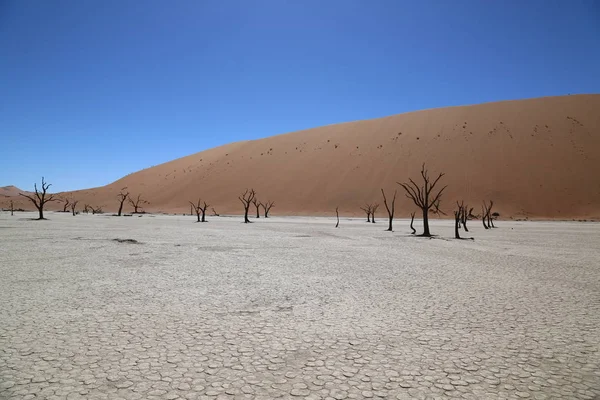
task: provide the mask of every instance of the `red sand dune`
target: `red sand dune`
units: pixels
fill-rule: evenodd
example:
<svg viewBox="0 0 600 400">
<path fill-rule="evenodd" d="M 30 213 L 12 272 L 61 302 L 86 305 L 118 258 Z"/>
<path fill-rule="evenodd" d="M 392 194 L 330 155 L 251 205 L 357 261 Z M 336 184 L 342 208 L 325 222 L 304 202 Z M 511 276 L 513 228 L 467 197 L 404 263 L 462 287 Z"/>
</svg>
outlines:
<svg viewBox="0 0 600 400">
<path fill-rule="evenodd" d="M 600 95 L 573 95 L 426 110 L 375 119 L 330 125 L 257 140 L 234 143 L 201 152 L 131 174 L 105 187 L 73 192 L 73 196 L 83 202 L 103 206 L 106 211 L 114 212 L 117 208 L 116 194 L 125 186 L 133 195 L 142 194 L 150 203 L 145 210 L 153 212 L 189 212 L 189 201 L 202 197 L 221 214 L 240 214 L 242 210 L 238 197 L 245 188 L 255 188 L 260 200 L 275 200 L 272 215 L 332 215 L 337 205 L 344 215 L 361 215 L 360 207 L 366 202 L 381 202 L 381 187 L 390 195 L 398 189 L 397 216 L 407 216 L 416 208 L 395 182 L 419 177 L 420 165 L 425 162 L 432 176 L 442 171 L 446 174 L 440 183 L 448 185 L 440 207 L 450 215 L 457 200 L 464 200 L 479 209 L 483 200 L 494 200 L 496 210 L 505 218 L 600 218 Z M 385 213 L 381 205 L 380 216 Z"/>
</svg>

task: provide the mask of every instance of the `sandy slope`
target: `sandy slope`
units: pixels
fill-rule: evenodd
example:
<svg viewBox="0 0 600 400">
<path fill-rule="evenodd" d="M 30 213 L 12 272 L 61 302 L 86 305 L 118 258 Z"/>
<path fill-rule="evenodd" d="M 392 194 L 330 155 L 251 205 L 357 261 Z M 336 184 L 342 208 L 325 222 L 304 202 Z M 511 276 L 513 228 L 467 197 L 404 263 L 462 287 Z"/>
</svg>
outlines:
<svg viewBox="0 0 600 400">
<path fill-rule="evenodd" d="M 118 207 L 114 197 L 120 188 L 126 187 L 134 194 L 141 193 L 151 202 L 148 211 L 189 212 L 188 200 L 202 196 L 221 213 L 241 213 L 238 194 L 248 187 L 254 187 L 262 200 L 276 200 L 275 214 L 331 214 L 338 204 L 342 213 L 360 215 L 359 206 L 368 201 L 381 201 L 381 187 L 390 192 L 399 187 L 396 183 L 418 175 L 421 163 L 426 162 L 432 173 L 446 172 L 443 183 L 449 185 L 441 207 L 450 213 L 455 201 L 461 199 L 479 205 L 483 199 L 493 199 L 503 217 L 571 218 L 575 217 L 600 218 L 600 95 L 577 95 L 492 103 L 470 106 L 426 110 L 376 119 L 331 125 L 252 141 L 234 143 L 195 154 L 131 174 L 105 187 L 76 192 L 75 196 L 83 202 L 104 205 L 106 210 L 113 211 Z M 415 208 L 399 190 L 398 214 L 405 217 Z"/>
<path fill-rule="evenodd" d="M 17 187 L 11 185 L 9 186 L 0 187 L 0 198 L 3 197 L 7 197 L 18 196 L 20 192 L 21 193 L 30 193 L 20 189 Z"/>
</svg>

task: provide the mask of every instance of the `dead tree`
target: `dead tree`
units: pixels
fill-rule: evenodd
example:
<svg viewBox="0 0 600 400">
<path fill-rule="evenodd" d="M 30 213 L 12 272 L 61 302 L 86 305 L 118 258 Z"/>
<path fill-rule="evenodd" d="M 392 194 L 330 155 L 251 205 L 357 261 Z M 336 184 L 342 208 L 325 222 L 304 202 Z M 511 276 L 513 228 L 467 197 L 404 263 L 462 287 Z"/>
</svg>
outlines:
<svg viewBox="0 0 600 400">
<path fill-rule="evenodd" d="M 422 164 L 421 175 L 424 183 L 421 187 L 410 178 L 408 183 L 398 183 L 405 191 L 408 198 L 412 199 L 415 204 L 422 210 L 424 230 L 422 236 L 431 237 L 429 226 L 429 212 L 431 208 L 435 206 L 434 211 L 441 212 L 439 208 L 439 202 L 444 191 L 447 186 L 442 187 L 437 193 L 433 193 L 436 185 L 444 175 L 444 173 L 440 173 L 436 179 L 431 182 L 430 178 L 424 164 Z"/>
<path fill-rule="evenodd" d="M 269 213 L 271 208 L 273 207 L 275 202 L 273 201 L 267 201 L 267 202 L 262 204 L 262 205 L 264 212 L 264 217 L 267 218 L 268 218 L 268 213 Z"/>
<path fill-rule="evenodd" d="M 219 216 L 219 215 L 214 208 L 211 208 L 212 212 L 213 212 L 213 216 Z"/>
<path fill-rule="evenodd" d="M 369 204 L 368 204 L 364 206 L 366 207 L 360 207 L 360 209 L 364 211 L 367 215 L 367 220 L 366 222 L 370 223 L 371 221 L 372 206 Z"/>
<path fill-rule="evenodd" d="M 380 204 L 376 203 L 371 206 L 371 221 L 372 223 L 376 223 L 375 218 L 375 214 Z"/>
<path fill-rule="evenodd" d="M 381 190 L 383 196 L 384 202 L 384 204 L 388 213 L 389 223 L 389 225 L 387 231 L 393 231 L 393 221 L 395 210 L 395 203 L 397 192 L 398 191 L 394 191 L 394 195 L 391 204 L 391 208 L 387 201 L 386 195 L 385 194 L 383 188 Z"/>
<path fill-rule="evenodd" d="M 125 190 L 128 188 L 124 187 L 126 188 L 121 189 L 121 191 L 117 196 L 119 203 L 118 216 L 121 216 L 124 202 L 128 199 L 129 195 L 129 192 L 125 192 Z"/>
<path fill-rule="evenodd" d="M 70 203 L 70 205 L 73 217 L 74 216 L 76 216 L 76 208 L 79 201 L 75 200 L 72 200 Z"/>
<path fill-rule="evenodd" d="M 135 199 L 134 199 L 130 196 L 129 195 L 128 201 L 134 209 L 134 214 L 141 213 L 139 212 L 144 212 L 143 209 L 143 204 L 149 204 L 149 202 L 141 198 L 141 194 L 138 194 L 137 198 Z"/>
<path fill-rule="evenodd" d="M 260 218 L 260 208 L 262 205 L 262 204 L 256 197 L 252 200 L 252 204 L 256 207 L 256 218 Z"/>
<path fill-rule="evenodd" d="M 44 177 L 42 177 L 42 188 L 40 192 L 35 183 L 34 186 L 35 192 L 33 196 L 21 193 L 18 195 L 28 198 L 34 205 L 37 209 L 39 213 L 39 220 L 45 219 L 43 213 L 45 204 L 49 202 L 55 201 L 59 200 L 52 194 L 47 193 L 48 188 L 52 185 L 45 182 Z"/>
<path fill-rule="evenodd" d="M 71 204 L 69 199 L 68 198 L 66 199 L 61 200 L 64 202 L 63 207 L 63 212 L 67 213 L 67 209 L 69 206 Z"/>
<path fill-rule="evenodd" d="M 14 214 L 14 204 L 13 200 L 10 200 L 10 206 L 11 216 L 15 215 Z"/>
<path fill-rule="evenodd" d="M 95 208 L 93 207 L 91 207 L 92 213 L 93 215 L 98 214 L 102 214 L 103 212 L 103 208 L 100 206 L 99 206 Z"/>
<path fill-rule="evenodd" d="M 190 203 L 195 212 L 197 216 L 197 222 L 206 222 L 205 215 L 206 217 L 206 211 L 209 205 L 205 202 L 201 202 L 201 199 L 199 198 L 196 204 L 190 201 Z"/>
<path fill-rule="evenodd" d="M 244 193 L 240 196 L 238 197 L 240 201 L 241 201 L 244 207 L 244 223 L 251 223 L 251 222 L 248 217 L 249 209 L 249 208 L 256 196 L 256 192 L 252 189 L 250 190 L 246 189 Z"/>
<path fill-rule="evenodd" d="M 415 230 L 413 225 L 415 214 L 414 210 L 411 214 L 411 218 L 410 227 L 412 231 L 411 234 L 416 234 L 416 230 Z"/>
<path fill-rule="evenodd" d="M 488 229 L 495 228 L 494 224 L 493 226 L 491 211 L 493 206 L 493 201 L 490 201 L 490 202 L 489 206 L 484 200 L 482 208 L 482 222 L 485 229 Z"/>
<path fill-rule="evenodd" d="M 336 213 L 337 221 L 335 228 L 338 228 L 339 226 L 339 207 L 336 207 L 336 211 L 335 209 Z"/>
<path fill-rule="evenodd" d="M 454 226 L 455 236 L 456 239 L 461 239 L 460 236 L 459 232 L 461 223 L 463 217 L 464 209 L 464 205 L 457 202 L 457 206 L 458 206 L 457 210 L 454 211 L 454 217 L 455 222 Z"/>
<path fill-rule="evenodd" d="M 84 212 L 87 214 L 88 214 L 91 208 L 89 204 L 84 204 L 83 211 Z"/>
</svg>

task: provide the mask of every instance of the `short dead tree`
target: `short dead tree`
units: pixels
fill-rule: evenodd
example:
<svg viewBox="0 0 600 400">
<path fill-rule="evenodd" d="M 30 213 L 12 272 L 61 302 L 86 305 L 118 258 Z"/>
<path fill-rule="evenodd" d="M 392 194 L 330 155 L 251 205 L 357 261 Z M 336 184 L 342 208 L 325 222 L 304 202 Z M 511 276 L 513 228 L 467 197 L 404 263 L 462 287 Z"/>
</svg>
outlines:
<svg viewBox="0 0 600 400">
<path fill-rule="evenodd" d="M 67 198 L 62 200 L 60 200 L 64 202 L 63 205 L 63 212 L 67 213 L 67 209 L 69 206 L 71 204 L 69 199 Z"/>
<path fill-rule="evenodd" d="M 199 198 L 196 204 L 190 201 L 190 203 L 195 212 L 197 216 L 197 222 L 206 222 L 205 215 L 206 217 L 206 211 L 209 206 L 206 202 L 202 202 L 200 198 Z"/>
<path fill-rule="evenodd" d="M 429 212 L 433 207 L 435 212 L 441 212 L 439 206 L 441 197 L 444 191 L 447 186 L 442 187 L 437 193 L 434 193 L 434 189 L 439 181 L 444 175 L 444 173 L 440 173 L 436 179 L 431 181 L 424 163 L 421 170 L 421 174 L 423 181 L 423 185 L 419 186 L 416 182 L 409 178 L 409 182 L 405 183 L 398 183 L 405 191 L 408 198 L 412 199 L 415 204 L 422 210 L 424 230 L 422 236 L 428 237 L 431 236 L 429 225 Z"/>
<path fill-rule="evenodd" d="M 240 196 L 238 197 L 239 199 L 242 203 L 244 207 L 244 223 L 251 223 L 251 222 L 248 217 L 249 210 L 250 206 L 255 198 L 256 197 L 256 193 L 253 188 L 250 190 L 246 189 L 244 193 Z"/>
<path fill-rule="evenodd" d="M 256 197 L 252 200 L 252 204 L 255 206 L 256 210 L 256 218 L 260 218 L 260 208 L 262 205 L 262 204 Z"/>
<path fill-rule="evenodd" d="M 91 207 L 91 210 L 93 215 L 98 214 L 102 214 L 104 212 L 102 206 L 97 206 L 99 207 Z"/>
<path fill-rule="evenodd" d="M 88 203 L 84 204 L 83 211 L 84 213 L 88 214 L 91 209 L 91 207 Z"/>
<path fill-rule="evenodd" d="M 262 205 L 264 213 L 264 218 L 268 218 L 268 215 L 270 211 L 270 209 L 274 206 L 275 202 L 273 201 L 268 201 L 262 204 Z"/>
<path fill-rule="evenodd" d="M 216 216 L 221 216 L 216 212 L 215 208 L 211 208 L 213 214 L 211 215 Z"/>
<path fill-rule="evenodd" d="M 454 211 L 454 217 L 455 222 L 454 224 L 455 238 L 457 239 L 461 239 L 460 236 L 459 232 L 461 224 L 461 222 L 463 218 L 463 213 L 465 213 L 464 206 L 464 204 L 460 203 L 457 202 L 457 210 Z"/>
<path fill-rule="evenodd" d="M 127 190 L 126 186 L 125 188 L 121 189 L 120 193 L 117 196 L 119 203 L 118 216 L 121 216 L 124 202 L 128 199 L 129 195 L 129 192 L 126 192 L 126 188 Z"/>
<path fill-rule="evenodd" d="M 395 203 L 397 192 L 398 191 L 394 191 L 394 195 L 392 200 L 390 204 L 389 205 L 384 191 L 382 187 L 381 191 L 383 196 L 384 201 L 384 205 L 387 211 L 388 215 L 389 223 L 387 231 L 393 231 L 393 221 L 395 210 Z"/>
<path fill-rule="evenodd" d="M 491 211 L 493 206 L 493 201 L 490 201 L 489 206 L 484 200 L 482 208 L 482 222 L 485 229 L 487 229 L 496 228 L 493 224 L 493 220 Z"/>
<path fill-rule="evenodd" d="M 335 228 L 338 228 L 339 226 L 339 207 L 336 207 L 335 211 L 336 211 L 337 222 Z"/>
<path fill-rule="evenodd" d="M 47 191 L 51 184 L 46 183 L 43 176 L 42 181 L 41 191 L 37 189 L 37 184 L 34 184 L 34 188 L 35 190 L 34 195 L 30 195 L 19 193 L 19 195 L 25 197 L 31 201 L 39 212 L 39 216 L 38 220 L 45 220 L 43 212 L 46 203 L 59 200 L 53 194 L 49 194 Z"/>
<path fill-rule="evenodd" d="M 413 225 L 415 214 L 414 210 L 411 214 L 411 216 L 410 229 L 412 230 L 411 234 L 416 234 L 416 231 Z"/>
<path fill-rule="evenodd" d="M 144 212 L 143 207 L 144 204 L 149 204 L 149 202 L 141 198 L 141 194 L 138 194 L 137 198 L 135 198 L 135 199 L 130 196 L 128 197 L 128 201 L 130 205 L 134 208 L 134 214 L 142 213 Z"/>
<path fill-rule="evenodd" d="M 70 205 L 70 206 L 72 213 L 73 216 L 76 216 L 76 208 L 79 202 L 80 201 L 75 200 L 71 200 Z"/>
<path fill-rule="evenodd" d="M 372 223 L 376 223 L 375 218 L 375 214 L 378 208 L 379 208 L 379 204 L 378 203 L 374 203 L 376 204 L 371 205 L 371 221 Z"/>
<path fill-rule="evenodd" d="M 10 206 L 11 216 L 15 215 L 14 214 L 14 204 L 13 200 L 10 200 Z"/>
<path fill-rule="evenodd" d="M 367 216 L 367 220 L 366 222 L 370 223 L 371 221 L 372 205 L 368 204 L 363 207 L 361 207 L 359 208 L 365 212 Z"/>
</svg>

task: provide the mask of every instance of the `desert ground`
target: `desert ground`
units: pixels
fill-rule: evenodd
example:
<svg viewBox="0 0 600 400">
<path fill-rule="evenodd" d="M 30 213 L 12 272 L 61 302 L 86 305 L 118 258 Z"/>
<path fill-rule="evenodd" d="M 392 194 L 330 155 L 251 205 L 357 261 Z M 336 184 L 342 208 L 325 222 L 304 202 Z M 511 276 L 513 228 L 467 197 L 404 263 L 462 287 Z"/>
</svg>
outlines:
<svg viewBox="0 0 600 400">
<path fill-rule="evenodd" d="M 487 231 L 473 220 L 470 240 L 454 241 L 452 221 L 432 220 L 432 231 L 441 237 L 433 239 L 411 237 L 405 220 L 396 220 L 394 233 L 386 232 L 384 219 L 369 225 L 364 220 L 342 218 L 339 230 L 331 218 L 275 217 L 244 225 L 239 217 L 210 218 L 207 224 L 194 223 L 195 217 L 150 215 L 126 217 L 48 213 L 48 221 L 31 221 L 34 213 L 0 214 L 0 398 L 5 399 L 338 399 L 355 398 L 425 399 L 450 398 L 477 399 L 594 399 L 600 397 L 600 223 L 497 221 L 498 229 Z"/>
</svg>

